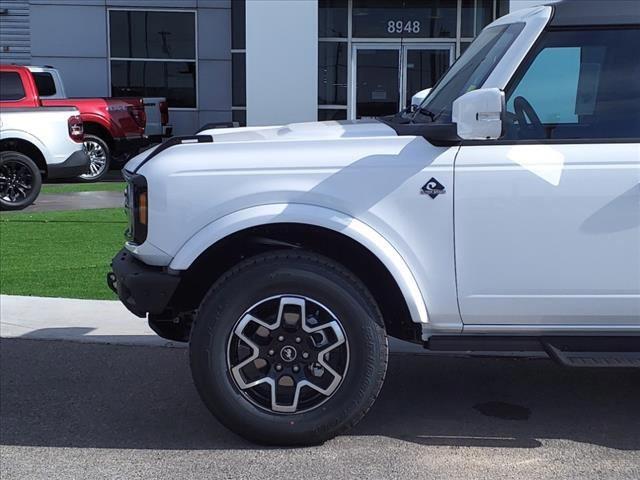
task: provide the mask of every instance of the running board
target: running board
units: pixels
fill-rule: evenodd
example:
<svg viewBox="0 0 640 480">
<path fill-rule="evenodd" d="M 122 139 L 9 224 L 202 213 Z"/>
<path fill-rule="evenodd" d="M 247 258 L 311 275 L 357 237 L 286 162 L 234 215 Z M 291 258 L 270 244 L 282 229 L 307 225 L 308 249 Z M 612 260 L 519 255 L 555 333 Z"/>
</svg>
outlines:
<svg viewBox="0 0 640 480">
<path fill-rule="evenodd" d="M 433 352 L 456 352 L 468 354 L 493 352 L 494 353 L 524 353 L 545 352 L 550 358 L 567 367 L 614 368 L 640 368 L 640 336 L 514 336 L 480 335 L 439 336 L 433 335 L 423 347 Z"/>
<path fill-rule="evenodd" d="M 578 368 L 640 368 L 640 352 L 579 352 L 563 351 L 550 344 L 545 344 L 545 349 L 548 355 L 553 359 L 564 366 Z"/>
</svg>

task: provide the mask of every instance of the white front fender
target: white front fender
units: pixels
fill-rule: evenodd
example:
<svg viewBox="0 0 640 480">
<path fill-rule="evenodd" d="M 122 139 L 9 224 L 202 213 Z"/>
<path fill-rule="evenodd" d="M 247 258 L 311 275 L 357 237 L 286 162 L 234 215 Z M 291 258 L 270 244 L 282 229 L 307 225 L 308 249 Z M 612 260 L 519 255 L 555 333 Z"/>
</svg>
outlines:
<svg viewBox="0 0 640 480">
<path fill-rule="evenodd" d="M 326 208 L 303 204 L 271 204 L 248 208 L 227 215 L 209 224 L 188 240 L 179 250 L 169 266 L 174 270 L 187 270 L 194 261 L 211 246 L 231 234 L 256 226 L 279 223 L 298 223 L 327 228 L 347 236 L 361 244 L 377 257 L 387 268 L 397 283 L 404 297 L 413 321 L 417 323 L 428 323 L 428 313 L 419 287 L 407 264 L 395 248 L 375 230 L 368 225 L 348 215 Z"/>
</svg>

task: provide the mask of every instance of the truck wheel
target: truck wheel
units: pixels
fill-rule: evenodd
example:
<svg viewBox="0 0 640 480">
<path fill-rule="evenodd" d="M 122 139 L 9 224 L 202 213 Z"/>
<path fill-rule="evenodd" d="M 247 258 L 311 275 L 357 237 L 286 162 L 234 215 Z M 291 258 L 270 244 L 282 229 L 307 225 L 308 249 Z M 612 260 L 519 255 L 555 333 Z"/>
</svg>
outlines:
<svg viewBox="0 0 640 480">
<path fill-rule="evenodd" d="M 381 388 L 387 368 L 388 346 L 381 314 L 374 300 L 362 282 L 336 262 L 316 254 L 295 250 L 258 255 L 243 262 L 225 274 L 211 289 L 202 302 L 191 333 L 190 346 L 191 371 L 197 388 L 206 406 L 225 426 L 249 440 L 268 445 L 310 445 L 320 443 L 354 426 L 372 406 Z"/>
<path fill-rule="evenodd" d="M 27 207 L 33 203 L 39 195 L 42 183 L 42 179 L 40 171 L 36 164 L 27 156 L 21 153 L 13 151 L 0 152 L 0 209 L 5 210 L 21 210 Z"/>
<path fill-rule="evenodd" d="M 90 182 L 96 182 L 102 179 L 109 171 L 111 160 L 110 150 L 106 142 L 98 136 L 87 134 L 85 134 L 84 144 L 90 159 L 89 170 L 84 174 L 77 176 L 78 180 L 89 183 Z"/>
</svg>

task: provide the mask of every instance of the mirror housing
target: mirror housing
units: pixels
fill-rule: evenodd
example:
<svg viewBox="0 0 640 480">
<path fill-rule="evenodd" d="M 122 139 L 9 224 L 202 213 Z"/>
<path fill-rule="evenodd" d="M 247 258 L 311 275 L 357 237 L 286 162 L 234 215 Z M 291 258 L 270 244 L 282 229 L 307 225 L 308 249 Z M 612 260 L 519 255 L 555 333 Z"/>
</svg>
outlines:
<svg viewBox="0 0 640 480">
<path fill-rule="evenodd" d="M 500 138 L 503 134 L 505 107 L 505 93 L 497 88 L 487 88 L 471 91 L 458 98 L 453 104 L 452 119 L 457 126 L 457 135 L 464 140 L 495 140 Z"/>
<path fill-rule="evenodd" d="M 411 106 L 415 109 L 421 105 L 425 99 L 430 93 L 432 89 L 428 88 L 419 92 L 414 95 L 413 96 L 411 100 Z"/>
</svg>

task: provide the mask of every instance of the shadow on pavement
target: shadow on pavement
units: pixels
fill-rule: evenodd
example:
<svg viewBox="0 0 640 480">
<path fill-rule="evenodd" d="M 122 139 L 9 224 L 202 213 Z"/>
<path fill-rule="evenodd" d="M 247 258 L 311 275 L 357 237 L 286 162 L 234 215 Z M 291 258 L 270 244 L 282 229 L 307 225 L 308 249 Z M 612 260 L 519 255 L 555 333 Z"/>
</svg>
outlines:
<svg viewBox="0 0 640 480">
<path fill-rule="evenodd" d="M 96 327 L 78 327 L 59 327 L 41 328 L 18 335 L 13 334 L 5 335 L 5 337 L 32 340 L 81 342 L 81 343 L 114 345 L 141 346 L 187 348 L 187 344 L 164 339 L 154 334 L 149 329 L 150 335 L 129 335 L 115 334 L 111 335 L 99 334 L 95 335 Z"/>
<path fill-rule="evenodd" d="M 424 445 L 470 447 L 537 448 L 547 439 L 563 439 L 623 450 L 640 450 L 640 372 L 629 370 L 567 370 L 545 360 L 471 359 L 394 355 L 391 359 L 385 386 L 377 402 L 361 424 L 346 436 L 383 436 Z M 199 450 L 256 448 L 225 429 L 209 414 L 200 401 L 191 380 L 186 349 L 179 349 L 83 344 L 67 342 L 3 339 L 1 343 L 0 414 L 0 441 L 5 445 L 91 448 Z"/>
</svg>

